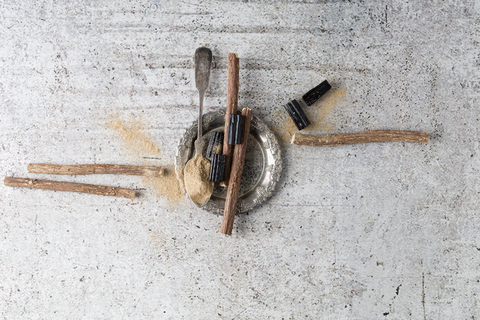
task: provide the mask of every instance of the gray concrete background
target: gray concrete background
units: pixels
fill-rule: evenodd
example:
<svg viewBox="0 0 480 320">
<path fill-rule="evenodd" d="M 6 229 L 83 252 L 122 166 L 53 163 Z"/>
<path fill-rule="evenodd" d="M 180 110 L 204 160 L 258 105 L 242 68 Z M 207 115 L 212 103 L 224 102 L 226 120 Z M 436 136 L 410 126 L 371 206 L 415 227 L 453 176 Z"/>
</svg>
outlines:
<svg viewBox="0 0 480 320">
<path fill-rule="evenodd" d="M 90 163 L 173 164 L 176 146 L 186 127 L 195 120 L 197 97 L 194 84 L 192 55 L 197 46 L 210 46 L 217 62 L 206 99 L 207 111 L 226 107 L 227 52 L 237 52 L 241 59 L 240 106 L 249 106 L 282 136 L 287 136 L 282 104 L 326 78 L 334 84 L 334 92 L 345 92 L 334 101 L 317 102 L 309 112 L 320 112 L 320 120 L 310 132 L 324 133 L 390 129 L 426 131 L 432 135 L 429 144 L 388 143 L 321 148 L 293 147 L 282 141 L 285 169 L 275 197 L 255 210 L 236 218 L 233 237 L 219 235 L 221 217 L 202 211 L 186 201 L 172 208 L 137 177 L 48 177 L 53 179 L 137 188 L 139 196 L 135 201 L 90 195 L 0 187 L 0 318 L 7 319 L 479 319 L 480 313 L 479 167 L 480 162 L 478 98 L 480 94 L 480 5 L 468 0 L 422 1 L 147 1 L 33 1 L 0 0 L 0 165 L 4 176 L 48 178 L 26 172 L 29 162 Z M 111 115 L 142 121 L 145 131 L 162 150 L 157 160 L 130 153 L 117 134 L 106 125 Z"/>
</svg>

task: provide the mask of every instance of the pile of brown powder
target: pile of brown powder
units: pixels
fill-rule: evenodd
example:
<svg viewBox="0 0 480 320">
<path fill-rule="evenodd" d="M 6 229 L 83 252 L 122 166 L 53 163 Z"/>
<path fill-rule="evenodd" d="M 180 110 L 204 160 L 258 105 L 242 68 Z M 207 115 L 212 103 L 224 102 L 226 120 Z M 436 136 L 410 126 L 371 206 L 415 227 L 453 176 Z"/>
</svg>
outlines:
<svg viewBox="0 0 480 320">
<path fill-rule="evenodd" d="M 210 169 L 211 164 L 209 160 L 201 156 L 197 156 L 189 160 L 184 170 L 185 187 L 188 194 L 191 200 L 198 205 L 203 206 L 207 202 L 211 195 L 213 190 L 214 183 L 209 181 L 208 180 Z"/>
</svg>

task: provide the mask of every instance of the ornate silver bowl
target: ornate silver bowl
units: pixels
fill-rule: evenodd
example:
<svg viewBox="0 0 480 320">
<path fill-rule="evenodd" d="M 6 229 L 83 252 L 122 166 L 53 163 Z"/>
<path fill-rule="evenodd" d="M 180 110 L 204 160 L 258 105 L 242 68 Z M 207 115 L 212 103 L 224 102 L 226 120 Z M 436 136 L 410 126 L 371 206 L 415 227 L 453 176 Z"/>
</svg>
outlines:
<svg viewBox="0 0 480 320">
<path fill-rule="evenodd" d="M 279 181 L 282 169 L 282 163 L 280 147 L 274 133 L 258 118 L 253 116 L 251 124 L 250 133 L 241 183 L 237 208 L 237 212 L 240 213 L 248 211 L 267 200 L 273 193 L 277 182 Z M 186 131 L 179 143 L 175 160 L 175 168 L 177 177 L 185 192 L 183 171 L 185 166 L 188 161 L 194 154 L 194 145 L 197 135 L 197 121 L 194 121 Z M 210 112 L 203 115 L 203 139 L 205 140 L 203 154 L 205 155 L 212 131 L 224 131 L 225 111 L 222 111 Z M 227 189 L 218 185 L 215 185 L 212 196 L 203 209 L 219 214 L 223 214 Z"/>
</svg>

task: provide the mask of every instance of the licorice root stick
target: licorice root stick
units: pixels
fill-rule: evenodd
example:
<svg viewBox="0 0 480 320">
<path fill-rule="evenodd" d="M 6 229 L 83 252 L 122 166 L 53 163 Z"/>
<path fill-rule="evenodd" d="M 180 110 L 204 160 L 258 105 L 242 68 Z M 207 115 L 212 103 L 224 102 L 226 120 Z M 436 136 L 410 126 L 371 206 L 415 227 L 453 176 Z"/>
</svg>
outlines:
<svg viewBox="0 0 480 320">
<path fill-rule="evenodd" d="M 227 143 L 228 124 L 231 114 L 237 114 L 238 104 L 239 80 L 239 59 L 237 53 L 228 53 L 228 81 L 227 102 L 227 106 L 225 118 L 224 137 L 223 153 L 226 157 L 224 181 L 219 185 L 223 186 L 227 186 L 229 180 L 232 157 L 234 146 Z"/>
<path fill-rule="evenodd" d="M 241 180 L 244 164 L 252 116 L 252 110 L 248 108 L 244 108 L 242 111 L 242 115 L 244 118 L 244 125 L 242 135 L 242 141 L 240 145 L 235 145 L 232 160 L 231 170 L 229 179 L 226 199 L 223 219 L 220 232 L 226 235 L 231 235 L 232 233 L 233 225 L 238 199 Z"/>
<path fill-rule="evenodd" d="M 76 175 L 99 174 L 135 175 L 155 177 L 159 177 L 163 176 L 164 170 L 163 168 L 154 166 L 136 166 L 124 165 L 102 164 L 65 165 L 61 165 L 38 163 L 30 163 L 28 166 L 28 172 L 33 173 L 64 175 Z"/>
<path fill-rule="evenodd" d="M 429 139 L 429 133 L 409 131 L 385 130 L 373 130 L 365 132 L 337 134 L 319 135 L 314 135 L 295 133 L 292 138 L 291 144 L 311 146 L 331 146 L 351 144 L 362 143 L 387 142 L 395 141 L 427 143 Z"/>
<path fill-rule="evenodd" d="M 49 190 L 60 191 L 77 192 L 109 196 L 114 196 L 123 198 L 134 199 L 135 197 L 135 190 L 106 186 L 76 183 L 57 181 L 43 180 L 23 178 L 5 177 L 4 182 L 5 186 Z"/>
</svg>

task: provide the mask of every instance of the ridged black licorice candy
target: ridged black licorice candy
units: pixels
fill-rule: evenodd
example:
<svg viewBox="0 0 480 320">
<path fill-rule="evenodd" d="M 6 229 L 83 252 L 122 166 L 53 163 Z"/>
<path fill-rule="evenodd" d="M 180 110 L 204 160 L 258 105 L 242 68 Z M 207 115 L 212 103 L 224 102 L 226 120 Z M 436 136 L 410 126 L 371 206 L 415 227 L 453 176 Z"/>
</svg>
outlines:
<svg viewBox="0 0 480 320">
<path fill-rule="evenodd" d="M 206 157 L 207 159 L 211 159 L 213 154 L 221 154 L 223 150 L 224 134 L 223 132 L 213 131 L 210 138 L 209 144 L 207 148 Z"/>
<path fill-rule="evenodd" d="M 307 105 L 307 106 L 311 106 L 313 104 L 322 96 L 331 89 L 331 85 L 329 84 L 327 80 L 324 81 L 314 88 L 310 90 L 302 96 L 302 98 Z"/>
<path fill-rule="evenodd" d="M 222 154 L 213 154 L 212 156 L 210 172 L 209 177 L 209 181 L 214 182 L 222 182 L 224 178 L 226 156 Z"/>
<path fill-rule="evenodd" d="M 291 100 L 293 101 L 288 102 L 284 107 L 288 113 L 299 130 L 301 130 L 311 124 L 300 105 L 296 100 Z"/>
<path fill-rule="evenodd" d="M 242 125 L 243 121 L 243 117 L 240 115 L 231 114 L 229 120 L 228 128 L 227 143 L 230 145 L 242 144 L 241 143 Z"/>
</svg>

